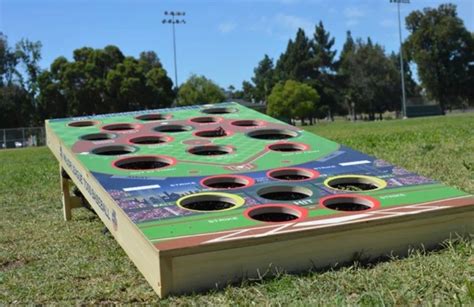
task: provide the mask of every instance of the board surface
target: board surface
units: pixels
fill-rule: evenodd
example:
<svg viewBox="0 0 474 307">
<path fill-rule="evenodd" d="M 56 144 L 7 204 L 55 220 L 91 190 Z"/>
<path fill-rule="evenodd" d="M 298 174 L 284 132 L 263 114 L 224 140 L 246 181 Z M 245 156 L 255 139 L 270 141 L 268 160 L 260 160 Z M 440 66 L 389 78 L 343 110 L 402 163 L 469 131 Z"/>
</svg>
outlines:
<svg viewBox="0 0 474 307">
<path fill-rule="evenodd" d="M 46 122 L 50 138 L 56 138 L 59 145 L 51 148 L 61 162 L 68 168 L 79 185 L 94 201 L 115 230 L 121 226 L 117 218 L 119 210 L 138 230 L 137 235 L 142 236 L 159 252 L 186 251 L 202 246 L 219 248 L 222 243 L 242 242 L 247 239 L 278 236 L 343 225 L 355 225 L 375 220 L 386 221 L 412 215 L 460 207 L 473 208 L 474 201 L 471 195 L 406 170 L 279 121 L 235 103 L 224 103 L 216 105 L 194 106 L 177 108 L 52 120 Z M 114 203 L 112 207 L 97 190 L 97 185 L 88 183 L 91 175 Z"/>
</svg>

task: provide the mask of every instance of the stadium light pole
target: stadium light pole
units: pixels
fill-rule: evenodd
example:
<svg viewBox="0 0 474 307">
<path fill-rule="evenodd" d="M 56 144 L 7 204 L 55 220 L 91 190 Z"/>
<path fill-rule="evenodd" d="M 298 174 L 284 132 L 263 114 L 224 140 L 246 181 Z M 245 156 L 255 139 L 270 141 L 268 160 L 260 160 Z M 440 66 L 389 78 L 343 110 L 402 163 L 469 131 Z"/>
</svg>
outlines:
<svg viewBox="0 0 474 307">
<path fill-rule="evenodd" d="M 390 0 L 390 3 L 395 3 L 397 4 L 398 14 L 399 36 L 400 44 L 400 48 L 399 52 L 400 56 L 400 72 L 401 76 L 402 98 L 402 113 L 403 119 L 407 119 L 406 106 L 406 95 L 405 90 L 404 69 L 403 61 L 402 42 L 402 36 L 401 25 L 400 8 L 400 4 L 403 3 L 408 4 L 411 2 L 408 0 Z"/>
<path fill-rule="evenodd" d="M 186 22 L 184 18 L 185 14 L 185 12 L 173 11 L 166 11 L 165 10 L 164 15 L 168 17 L 168 19 L 163 19 L 162 22 L 164 24 L 171 24 L 172 26 L 173 41 L 174 61 L 175 83 L 175 87 L 177 91 L 178 88 L 178 80 L 177 67 L 176 46 L 176 42 L 175 25 L 178 24 L 186 24 Z"/>
</svg>

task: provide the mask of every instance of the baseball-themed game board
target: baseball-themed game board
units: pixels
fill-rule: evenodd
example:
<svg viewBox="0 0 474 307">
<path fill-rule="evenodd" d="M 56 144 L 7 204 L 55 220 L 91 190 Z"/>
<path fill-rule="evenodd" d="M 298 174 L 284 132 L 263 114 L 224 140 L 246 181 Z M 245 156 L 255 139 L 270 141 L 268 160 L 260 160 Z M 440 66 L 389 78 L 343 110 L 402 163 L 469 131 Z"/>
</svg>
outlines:
<svg viewBox="0 0 474 307">
<path fill-rule="evenodd" d="M 456 233 L 461 235 L 474 232 L 474 196 L 295 127 L 235 103 L 226 103 L 50 120 L 46 122 L 48 145 L 60 163 L 64 213 L 67 220 L 71 218 L 71 209 L 81 206 L 81 197 L 71 193 L 71 182 L 76 186 L 150 284 L 159 295 L 199 291 L 279 269 L 291 272 L 316 267 L 324 267 L 353 260 L 355 256 L 370 259 L 392 253 L 403 254 L 411 247 L 432 246 Z"/>
</svg>

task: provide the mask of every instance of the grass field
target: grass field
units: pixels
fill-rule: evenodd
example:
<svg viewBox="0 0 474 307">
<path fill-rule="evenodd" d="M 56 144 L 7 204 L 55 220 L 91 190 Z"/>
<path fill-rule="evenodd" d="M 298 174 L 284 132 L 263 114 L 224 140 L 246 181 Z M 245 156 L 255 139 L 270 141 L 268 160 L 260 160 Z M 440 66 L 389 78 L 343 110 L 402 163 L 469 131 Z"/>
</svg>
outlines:
<svg viewBox="0 0 474 307">
<path fill-rule="evenodd" d="M 239 285 L 208 293 L 159 299 L 112 237 L 102 234 L 103 223 L 91 213 L 84 209 L 74 211 L 73 221 L 65 223 L 62 219 L 59 185 L 57 175 L 57 163 L 47 148 L 0 150 L 0 303 L 60 303 L 64 304 L 87 303 L 151 303 L 192 305 L 213 304 L 227 305 L 296 304 L 360 304 L 395 305 L 416 304 L 474 304 L 474 248 L 472 239 L 454 239 L 444 243 L 442 249 L 435 251 L 414 251 L 406 258 L 370 264 L 355 263 L 342 268 L 296 275 L 282 274 L 274 278 L 246 281 Z M 474 194 L 474 114 L 466 115 L 352 124 L 347 122 L 323 123 L 306 129 L 372 155 L 373 155 Z"/>
</svg>

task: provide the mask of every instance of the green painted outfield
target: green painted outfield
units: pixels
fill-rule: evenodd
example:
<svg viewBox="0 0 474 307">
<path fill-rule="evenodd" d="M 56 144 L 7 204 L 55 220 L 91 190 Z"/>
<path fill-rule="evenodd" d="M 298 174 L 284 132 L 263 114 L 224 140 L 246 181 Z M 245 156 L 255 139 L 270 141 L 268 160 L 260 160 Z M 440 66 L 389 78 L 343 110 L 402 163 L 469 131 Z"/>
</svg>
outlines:
<svg viewBox="0 0 474 307">
<path fill-rule="evenodd" d="M 263 140 L 248 137 L 245 133 L 238 133 L 225 137 L 212 139 L 212 143 L 216 145 L 230 145 L 236 148 L 235 152 L 227 155 L 213 156 L 202 156 L 189 154 L 187 150 L 188 146 L 181 142 L 192 139 L 210 140 L 205 138 L 199 138 L 192 135 L 192 131 L 167 134 L 174 138 L 173 142 L 156 145 L 133 145 L 138 149 L 134 153 L 122 156 L 149 155 L 160 155 L 171 156 L 181 162 L 171 167 L 150 171 L 136 171 L 124 170 L 112 167 L 112 163 L 117 157 L 88 154 L 77 155 L 81 162 L 91 171 L 109 174 L 129 176 L 139 175 L 169 177 L 188 176 L 191 172 L 194 176 L 203 175 L 215 175 L 229 173 L 229 170 L 220 166 L 228 164 L 243 164 L 257 154 L 262 152 L 266 145 L 276 142 L 273 140 Z M 267 151 L 259 157 L 250 162 L 256 166 L 254 170 L 269 169 L 280 164 L 295 165 L 314 160 L 337 150 L 339 144 L 301 130 L 300 135 L 292 138 L 290 142 L 300 142 L 309 145 L 312 149 L 304 152 L 283 154 L 281 152 Z M 72 147 L 82 135 L 101 132 L 101 126 L 113 123 L 128 123 L 151 124 L 151 122 L 146 122 L 135 119 L 135 115 L 119 116 L 100 118 L 100 125 L 80 128 L 67 126 L 72 120 L 58 120 L 50 122 L 52 129 L 64 142 L 65 146 Z M 235 120 L 262 120 L 272 123 L 282 124 L 282 122 L 248 108 L 236 104 L 231 107 L 239 109 L 237 113 L 221 114 L 217 116 Z M 180 120 L 187 120 L 193 117 L 208 116 L 197 109 L 191 110 L 185 109 L 172 112 L 173 116 L 171 120 L 163 120 L 153 122 L 157 126 L 164 122 Z M 199 129 L 205 129 L 205 125 L 201 125 Z"/>
</svg>

